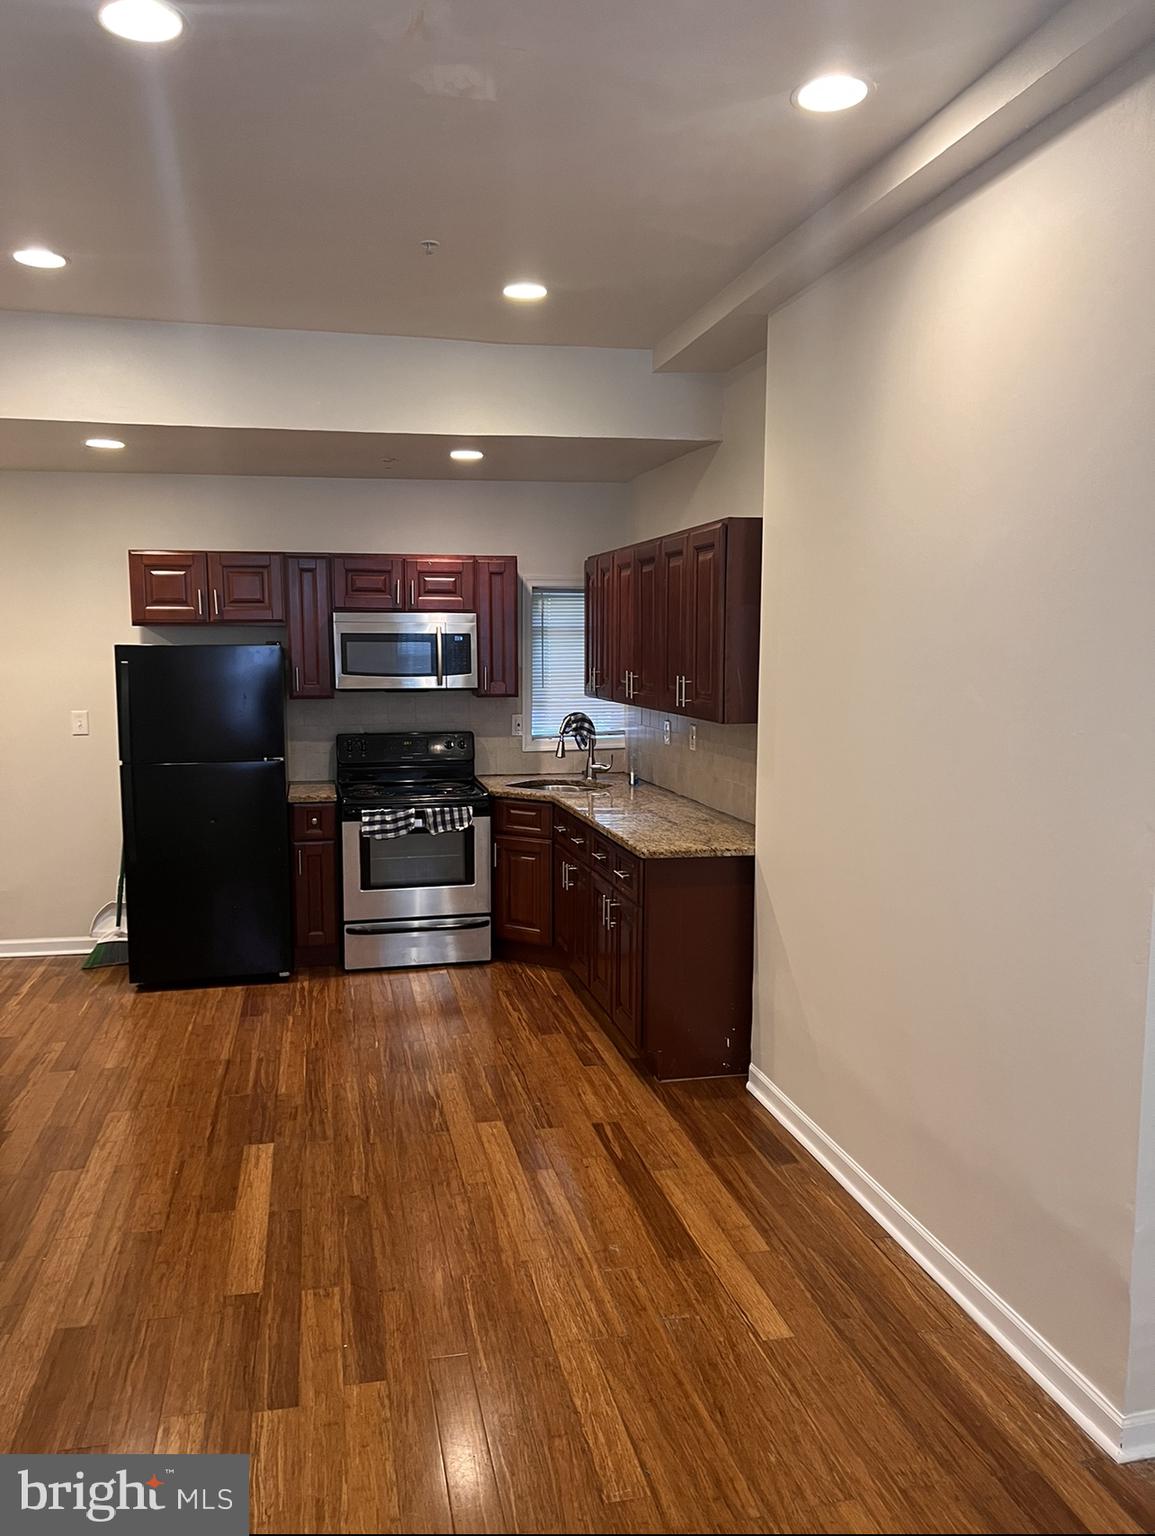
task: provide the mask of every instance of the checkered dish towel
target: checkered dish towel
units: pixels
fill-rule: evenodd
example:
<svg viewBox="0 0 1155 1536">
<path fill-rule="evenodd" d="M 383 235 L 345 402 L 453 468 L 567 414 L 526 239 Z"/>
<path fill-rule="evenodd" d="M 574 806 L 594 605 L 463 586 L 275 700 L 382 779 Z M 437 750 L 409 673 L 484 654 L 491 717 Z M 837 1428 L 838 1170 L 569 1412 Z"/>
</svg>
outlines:
<svg viewBox="0 0 1155 1536">
<path fill-rule="evenodd" d="M 474 820 L 471 806 L 446 805 L 423 808 L 404 807 L 361 811 L 361 836 L 377 839 L 396 838 L 422 828 L 431 834 L 468 829 Z"/>
</svg>

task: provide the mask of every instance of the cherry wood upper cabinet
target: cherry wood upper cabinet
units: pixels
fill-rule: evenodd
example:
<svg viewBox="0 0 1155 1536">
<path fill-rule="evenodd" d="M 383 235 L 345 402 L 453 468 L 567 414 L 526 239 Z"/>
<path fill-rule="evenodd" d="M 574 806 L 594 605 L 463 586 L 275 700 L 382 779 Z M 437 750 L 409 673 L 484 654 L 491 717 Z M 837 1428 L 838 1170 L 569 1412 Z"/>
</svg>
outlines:
<svg viewBox="0 0 1155 1536">
<path fill-rule="evenodd" d="M 723 723 L 748 723 L 756 720 L 761 568 L 761 520 L 730 518 L 593 558 L 587 562 L 587 643 L 592 666 L 603 634 L 611 634 L 613 697 L 621 701 Z M 613 573 L 606 592 L 600 584 L 603 565 Z"/>
<path fill-rule="evenodd" d="M 286 559 L 288 642 L 290 669 L 290 696 L 297 698 L 326 698 L 334 695 L 334 674 L 332 652 L 330 561 L 326 556 L 290 555 Z"/>
<path fill-rule="evenodd" d="M 207 557 L 201 552 L 131 551 L 129 557 L 131 620 L 134 625 L 201 624 L 209 621 L 209 605 L 207 599 Z"/>
<path fill-rule="evenodd" d="M 412 611 L 455 612 L 475 612 L 474 592 L 475 557 L 406 557 L 404 564 L 404 589 L 407 610 Z"/>
<path fill-rule="evenodd" d="M 279 553 L 215 553 L 208 554 L 208 567 L 212 606 L 210 622 L 231 623 L 282 623 L 284 619 L 284 556 Z"/>
<path fill-rule="evenodd" d="M 518 639 L 518 579 L 517 562 L 514 557 L 483 557 L 476 560 L 475 589 L 478 619 L 478 693 L 485 696 L 515 697 L 519 690 Z"/>
<path fill-rule="evenodd" d="M 586 695 L 606 699 L 613 697 L 615 656 L 611 620 L 613 576 L 613 555 L 608 553 L 592 557 L 586 562 Z"/>
<path fill-rule="evenodd" d="M 404 557 L 391 555 L 335 555 L 332 562 L 333 607 L 340 611 L 396 611 L 405 609 L 404 583 Z"/>
</svg>

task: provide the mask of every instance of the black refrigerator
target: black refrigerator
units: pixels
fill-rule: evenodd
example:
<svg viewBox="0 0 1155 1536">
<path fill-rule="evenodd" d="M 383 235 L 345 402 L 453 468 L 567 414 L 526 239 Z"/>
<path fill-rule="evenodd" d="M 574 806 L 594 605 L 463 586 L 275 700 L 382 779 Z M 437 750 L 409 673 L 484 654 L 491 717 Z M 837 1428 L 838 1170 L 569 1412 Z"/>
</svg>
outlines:
<svg viewBox="0 0 1155 1536">
<path fill-rule="evenodd" d="M 284 663 L 280 645 L 124 645 L 115 647 L 122 809 L 129 932 L 129 977 L 135 984 L 156 985 L 247 979 L 288 973 L 291 961 L 288 831 L 286 817 Z"/>
</svg>

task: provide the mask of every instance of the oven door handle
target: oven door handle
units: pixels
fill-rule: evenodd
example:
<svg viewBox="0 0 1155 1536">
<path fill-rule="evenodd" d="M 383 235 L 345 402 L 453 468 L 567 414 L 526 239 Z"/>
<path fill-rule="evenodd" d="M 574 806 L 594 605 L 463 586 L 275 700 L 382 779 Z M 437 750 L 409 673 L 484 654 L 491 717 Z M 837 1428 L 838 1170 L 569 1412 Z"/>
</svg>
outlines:
<svg viewBox="0 0 1155 1536">
<path fill-rule="evenodd" d="M 445 686 L 444 679 L 443 654 L 443 627 L 439 624 L 436 628 L 436 652 L 437 686 L 441 687 Z"/>
<path fill-rule="evenodd" d="M 345 931 L 350 934 L 363 935 L 375 935 L 399 933 L 459 930 L 487 927 L 491 920 L 488 915 L 457 918 L 404 919 L 371 923 L 347 924 Z"/>
</svg>

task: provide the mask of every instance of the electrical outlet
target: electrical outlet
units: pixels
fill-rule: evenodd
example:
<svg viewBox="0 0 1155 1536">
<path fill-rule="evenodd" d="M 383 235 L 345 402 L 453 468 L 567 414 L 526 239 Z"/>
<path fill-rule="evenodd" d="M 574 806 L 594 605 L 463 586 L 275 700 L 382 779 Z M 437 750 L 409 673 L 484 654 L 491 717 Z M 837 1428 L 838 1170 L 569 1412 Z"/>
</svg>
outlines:
<svg viewBox="0 0 1155 1536">
<path fill-rule="evenodd" d="M 523 733 L 523 718 L 521 714 L 514 714 L 511 718 L 511 736 L 516 737 L 521 737 Z"/>
<path fill-rule="evenodd" d="M 691 723 L 689 727 L 689 751 L 695 751 L 697 744 L 697 729 L 696 724 Z"/>
<path fill-rule="evenodd" d="M 90 734 L 89 723 L 89 712 L 85 709 L 76 709 L 71 711 L 71 735 L 76 736 L 86 736 Z"/>
<path fill-rule="evenodd" d="M 668 746 L 671 742 L 671 723 L 669 719 L 663 721 L 663 744 Z"/>
</svg>

